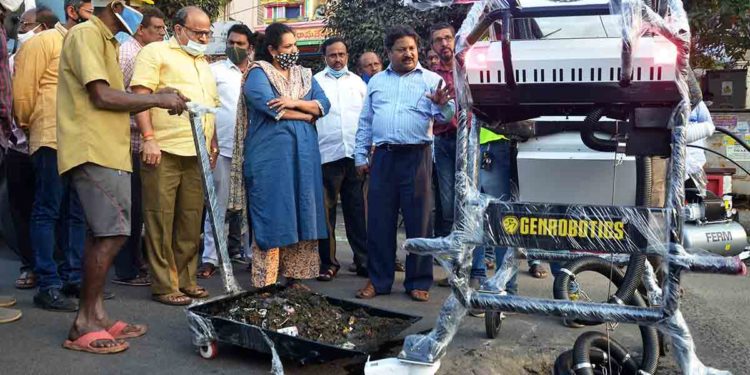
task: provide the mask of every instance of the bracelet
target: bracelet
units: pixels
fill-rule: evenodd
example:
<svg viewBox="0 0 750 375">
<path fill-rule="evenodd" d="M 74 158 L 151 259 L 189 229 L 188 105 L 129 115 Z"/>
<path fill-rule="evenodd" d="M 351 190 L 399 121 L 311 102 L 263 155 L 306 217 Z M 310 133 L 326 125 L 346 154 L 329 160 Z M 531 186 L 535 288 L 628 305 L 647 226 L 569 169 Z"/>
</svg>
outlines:
<svg viewBox="0 0 750 375">
<path fill-rule="evenodd" d="M 155 134 L 151 131 L 152 132 L 148 132 L 142 133 L 142 135 L 144 139 L 149 137 L 153 137 L 154 135 Z"/>
<path fill-rule="evenodd" d="M 151 134 L 150 134 L 146 136 L 143 136 L 143 140 L 146 141 L 150 141 L 155 139 L 155 137 Z"/>
</svg>

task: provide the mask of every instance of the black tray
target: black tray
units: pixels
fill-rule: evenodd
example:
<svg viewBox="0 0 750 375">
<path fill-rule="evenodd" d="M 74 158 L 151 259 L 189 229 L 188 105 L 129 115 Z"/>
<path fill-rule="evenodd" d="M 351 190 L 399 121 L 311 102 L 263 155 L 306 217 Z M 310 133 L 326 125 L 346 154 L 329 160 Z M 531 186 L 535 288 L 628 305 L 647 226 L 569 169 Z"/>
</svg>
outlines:
<svg viewBox="0 0 750 375">
<path fill-rule="evenodd" d="M 272 353 L 261 332 L 266 334 L 273 343 L 276 351 L 280 357 L 295 360 L 304 364 L 309 363 L 320 363 L 345 358 L 369 355 L 365 351 L 354 349 L 348 349 L 299 337 L 295 337 L 249 324 L 211 315 L 211 312 L 217 304 L 255 294 L 278 291 L 278 287 L 270 287 L 251 292 L 246 292 L 213 300 L 203 304 L 190 307 L 189 310 L 197 315 L 210 320 L 212 324 L 219 342 L 226 343 L 264 353 Z M 351 301 L 324 296 L 330 304 L 340 307 L 348 311 L 359 309 L 363 309 L 372 316 L 403 319 L 409 323 L 404 330 L 419 321 L 421 317 L 394 312 L 365 305 Z M 373 343 L 370 347 L 380 347 L 388 341 L 394 339 L 401 332 L 397 332 L 386 340 L 382 342 Z"/>
</svg>

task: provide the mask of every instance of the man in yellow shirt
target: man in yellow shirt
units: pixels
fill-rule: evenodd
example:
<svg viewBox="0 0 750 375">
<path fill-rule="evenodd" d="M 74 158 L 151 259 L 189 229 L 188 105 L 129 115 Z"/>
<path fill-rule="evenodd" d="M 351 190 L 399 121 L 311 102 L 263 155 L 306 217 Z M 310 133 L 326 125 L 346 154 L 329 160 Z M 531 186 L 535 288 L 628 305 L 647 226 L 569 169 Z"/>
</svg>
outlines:
<svg viewBox="0 0 750 375">
<path fill-rule="evenodd" d="M 186 305 L 191 303 L 193 298 L 206 298 L 209 292 L 197 285 L 196 276 L 203 208 L 203 193 L 200 169 L 188 116 L 172 117 L 165 110 L 153 109 L 136 115 L 136 121 L 143 135 L 143 167 L 141 171 L 143 194 L 144 221 L 146 228 L 146 250 L 151 272 L 153 300 L 170 305 Z M 215 81 L 204 53 L 211 35 L 210 20 L 207 14 L 197 7 L 185 7 L 177 12 L 174 21 L 174 36 L 168 41 L 152 43 L 144 47 L 138 55 L 131 85 L 132 92 L 147 94 L 165 87 L 174 87 L 192 101 L 210 107 L 217 107 L 219 103 Z M 214 136 L 214 120 L 212 115 L 204 120 L 207 139 L 212 139 L 210 157 L 213 165 L 218 155 L 218 145 Z"/>
<path fill-rule="evenodd" d="M 120 339 L 137 337 L 146 333 L 146 327 L 110 320 L 103 306 L 103 290 L 107 273 L 115 256 L 130 234 L 130 177 L 131 167 L 129 113 L 144 111 L 154 107 L 166 108 L 178 114 L 186 110 L 185 99 L 172 89 L 167 89 L 152 95 L 136 95 L 125 92 L 123 76 L 118 61 L 118 44 L 114 36 L 119 30 L 133 34 L 142 18 L 140 13 L 127 6 L 120 0 L 92 0 L 95 10 L 90 20 L 70 29 L 64 41 L 60 58 L 57 103 L 58 170 L 70 182 L 80 198 L 91 236 L 86 241 L 83 264 L 83 277 L 79 310 L 64 346 L 68 349 L 100 354 L 122 352 L 130 346 Z"/>
<path fill-rule="evenodd" d="M 59 62 L 64 38 L 69 29 L 78 24 L 77 20 L 69 16 L 65 25 L 57 23 L 53 29 L 44 31 L 24 43 L 15 58 L 16 70 L 13 81 L 15 114 L 21 127 L 29 130 L 29 147 L 35 178 L 35 190 L 30 223 L 31 247 L 35 257 L 34 271 L 38 279 L 39 292 L 34 296 L 34 304 L 38 307 L 53 311 L 77 311 L 78 305 L 68 297 L 77 297 L 81 281 L 81 257 L 83 253 L 86 229 L 84 216 L 77 194 L 70 189 L 70 184 L 59 175 L 57 165 L 57 119 L 56 110 Z M 60 268 L 53 257 L 57 246 L 65 253 L 65 264 Z M 79 8 L 93 10 L 90 0 L 76 2 Z M 55 236 L 58 220 L 62 222 L 63 235 Z M 64 243 L 56 244 L 55 238 L 65 238 Z"/>
</svg>

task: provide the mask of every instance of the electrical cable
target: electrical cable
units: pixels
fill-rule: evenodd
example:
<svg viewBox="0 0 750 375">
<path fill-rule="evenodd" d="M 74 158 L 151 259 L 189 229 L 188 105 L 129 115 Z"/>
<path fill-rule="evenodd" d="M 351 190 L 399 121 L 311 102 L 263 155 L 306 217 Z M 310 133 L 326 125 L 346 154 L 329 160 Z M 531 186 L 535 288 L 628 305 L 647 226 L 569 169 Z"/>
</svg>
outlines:
<svg viewBox="0 0 750 375">
<path fill-rule="evenodd" d="M 701 149 L 709 152 L 724 158 L 731 162 L 745 173 L 750 176 L 750 172 L 735 161 L 730 158 L 727 156 L 716 151 L 709 149 L 708 148 L 696 145 L 687 145 L 687 147 Z"/>
</svg>

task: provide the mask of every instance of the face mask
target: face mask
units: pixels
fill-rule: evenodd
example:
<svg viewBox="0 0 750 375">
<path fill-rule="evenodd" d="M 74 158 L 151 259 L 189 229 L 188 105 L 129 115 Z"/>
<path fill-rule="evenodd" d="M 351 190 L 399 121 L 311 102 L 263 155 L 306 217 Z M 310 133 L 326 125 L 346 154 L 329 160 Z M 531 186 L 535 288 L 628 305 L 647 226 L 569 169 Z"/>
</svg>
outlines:
<svg viewBox="0 0 750 375">
<path fill-rule="evenodd" d="M 361 77 L 365 83 L 369 83 L 369 81 L 371 78 L 371 76 L 367 73 L 363 73 Z"/>
<path fill-rule="evenodd" d="M 184 51 L 193 56 L 198 57 L 203 56 L 208 46 L 207 44 L 203 44 L 196 42 L 192 40 L 188 40 L 187 45 L 182 45 L 181 47 Z"/>
<path fill-rule="evenodd" d="M 325 71 L 326 69 L 327 74 L 329 74 L 335 78 L 338 79 L 348 73 L 348 68 L 349 67 L 345 66 L 340 70 L 335 70 L 329 66 L 326 66 Z"/>
<path fill-rule="evenodd" d="M 299 52 L 293 53 L 284 53 L 276 55 L 274 59 L 278 62 L 282 69 L 289 69 L 297 63 L 299 56 Z"/>
<path fill-rule="evenodd" d="M 138 27 L 141 23 L 143 19 L 143 15 L 138 11 L 131 7 L 124 4 L 120 3 L 123 7 L 122 13 L 114 12 L 116 16 L 119 20 L 121 24 L 125 27 L 127 32 L 131 35 L 134 35 Z M 115 2 L 112 6 L 114 7 Z"/>
<path fill-rule="evenodd" d="M 245 61 L 248 57 L 249 51 L 246 49 L 235 47 L 226 47 L 226 55 L 229 60 L 236 65 L 239 65 Z"/>
<path fill-rule="evenodd" d="M 18 36 L 18 42 L 19 48 L 24 43 L 30 39 L 36 34 L 35 30 L 36 30 L 42 25 L 38 25 L 38 26 L 31 30 L 25 33 L 19 33 Z"/>
<path fill-rule="evenodd" d="M 6 10 L 6 11 L 13 12 L 17 10 L 23 2 L 25 0 L 0 0 L 0 6 Z"/>
</svg>

